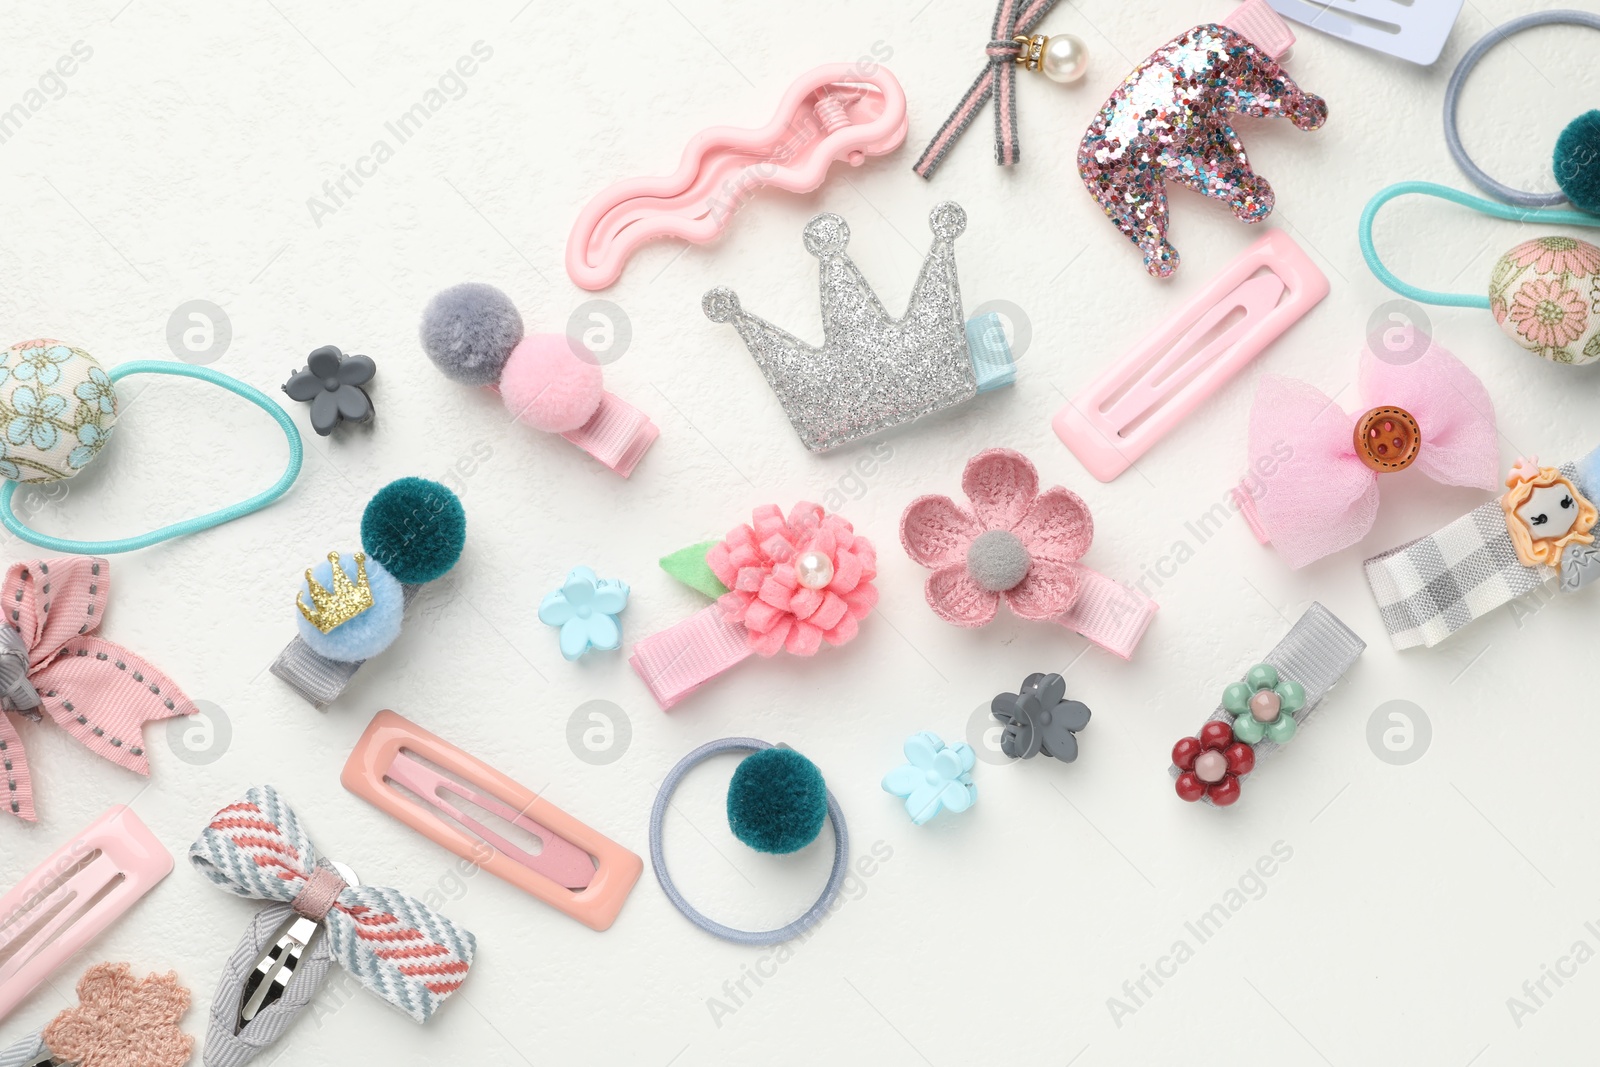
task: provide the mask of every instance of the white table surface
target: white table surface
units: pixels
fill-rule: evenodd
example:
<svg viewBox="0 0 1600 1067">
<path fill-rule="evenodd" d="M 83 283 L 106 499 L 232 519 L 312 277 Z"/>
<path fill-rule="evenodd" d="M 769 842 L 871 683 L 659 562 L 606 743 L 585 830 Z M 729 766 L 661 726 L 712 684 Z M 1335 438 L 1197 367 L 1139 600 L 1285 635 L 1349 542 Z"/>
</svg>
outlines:
<svg viewBox="0 0 1600 1067">
<path fill-rule="evenodd" d="M 325 439 L 307 433 L 306 470 L 286 500 L 224 529 L 119 558 L 105 635 L 150 657 L 219 721 L 210 745 L 150 729 L 150 782 L 95 758 L 56 729 L 27 728 L 40 821 L 0 825 L 0 885 L 10 885 L 108 805 L 129 802 L 179 859 L 168 880 L 0 1025 L 0 1040 L 17 1037 L 62 1009 L 84 967 L 106 958 L 178 973 L 196 994 L 185 1027 L 200 1035 L 216 976 L 252 909 L 196 876 L 182 854 L 209 814 L 258 781 L 277 784 L 323 849 L 375 882 L 445 897 L 444 911 L 477 932 L 480 955 L 465 989 L 421 1029 L 366 994 L 332 991 L 273 1054 L 279 1063 L 979 1064 L 1555 1064 L 1586 1058 L 1600 979 L 1600 918 L 1592 595 L 1500 611 L 1434 650 L 1392 651 L 1358 567 L 1365 555 L 1437 528 L 1483 499 L 1409 473 L 1387 478 L 1377 526 L 1364 544 L 1293 573 L 1234 517 L 1202 543 L 1185 527 L 1221 501 L 1243 467 L 1246 416 L 1261 372 L 1298 375 L 1354 407 L 1356 358 L 1372 311 L 1391 298 L 1360 261 L 1355 222 L 1365 199 L 1388 181 L 1421 178 L 1467 187 L 1443 147 L 1439 110 L 1451 65 L 1488 28 L 1529 9 L 1503 0 L 1469 2 L 1438 64 L 1425 70 L 1303 30 L 1288 69 L 1332 110 L 1324 130 L 1242 121 L 1251 158 L 1278 191 L 1275 215 L 1328 274 L 1333 292 L 1308 318 L 1116 483 L 1095 483 L 1049 430 L 1057 407 L 1256 237 L 1219 206 L 1175 192 L 1171 236 L 1185 259 L 1176 279 L 1158 284 L 1080 186 L 1073 161 L 1081 130 L 1133 61 L 1228 3 L 1063 3 L 1043 28 L 1082 36 L 1093 56 L 1083 84 L 1020 80 L 1022 165 L 995 167 L 986 112 L 929 185 L 909 165 L 976 71 L 993 8 L 984 0 L 765 5 L 716 0 L 583 4 L 83 1 L 4 5 L 0 110 L 22 100 L 63 54 L 90 52 L 1 147 L 0 310 L 13 337 L 65 337 L 106 359 L 169 358 L 168 316 L 197 298 L 225 308 L 233 341 L 213 365 L 273 393 L 312 348 L 330 343 L 377 359 L 376 423 Z M 372 713 L 393 707 L 491 762 L 642 855 L 656 783 L 694 745 L 733 733 L 789 742 L 817 760 L 847 813 L 856 856 L 878 856 L 823 926 L 781 958 L 710 939 L 675 913 L 647 870 L 613 929 L 598 935 L 489 876 L 458 877 L 453 856 L 342 790 L 337 774 Z M 561 266 L 566 234 L 579 206 L 613 179 L 668 172 L 695 130 L 765 122 L 788 82 L 813 64 L 885 59 L 911 101 L 908 144 L 801 197 L 763 190 L 711 246 L 649 246 L 605 294 L 632 326 L 632 347 L 606 370 L 608 387 L 652 414 L 663 436 L 629 482 L 506 417 L 493 397 L 447 383 L 420 354 L 415 325 L 429 295 L 464 279 L 491 281 L 515 297 L 530 330 L 559 330 L 585 299 Z M 854 257 L 891 306 L 903 303 L 927 244 L 926 211 L 943 197 L 963 203 L 971 224 L 956 246 L 967 307 L 1002 298 L 1023 307 L 1034 332 L 1016 387 L 888 438 L 888 456 L 860 473 L 864 449 L 807 455 L 735 334 L 702 318 L 701 292 L 734 283 L 748 308 L 818 337 L 814 269 L 798 231 L 820 209 L 849 219 Z M 881 604 L 854 644 L 808 661 L 753 662 L 664 715 L 618 653 L 566 663 L 533 609 L 571 565 L 586 564 L 632 584 L 626 640 L 685 619 L 700 603 L 655 566 L 665 552 L 723 532 L 756 505 L 830 494 L 879 548 Z M 1098 536 L 1086 563 L 1149 586 L 1162 608 L 1132 664 L 1061 630 L 1008 618 L 972 632 L 936 620 L 896 536 L 900 510 L 920 492 L 956 493 L 964 459 L 993 444 L 1018 448 L 1094 507 Z M 363 503 L 389 479 L 414 474 L 450 481 L 469 511 L 469 546 L 456 572 L 424 593 L 399 643 L 320 714 L 265 670 L 292 632 L 292 582 L 331 547 L 354 547 Z M 33 505 L 39 527 L 89 537 L 142 530 L 271 482 L 285 455 L 281 435 L 259 412 L 190 382 L 131 383 L 118 439 L 90 472 Z M 1289 751 L 1247 783 L 1245 801 L 1225 813 L 1179 803 L 1167 777 L 1168 750 L 1315 599 L 1367 638 L 1369 650 Z M 1071 693 L 1095 710 L 1077 764 L 979 765 L 977 807 L 918 829 L 878 784 L 914 730 L 965 737 L 975 709 L 1034 670 L 1067 671 Z M 1507 181 L 1550 188 L 1549 148 L 1564 123 L 1596 101 L 1596 37 L 1550 27 L 1491 53 L 1463 96 L 1464 134 L 1480 160 Z M 1600 371 L 1557 368 L 1517 352 L 1480 310 L 1427 309 L 1439 340 L 1480 373 L 1497 402 L 1503 456 L 1573 457 L 1596 445 Z M 729 759 L 685 785 L 667 837 L 682 886 L 732 923 L 776 922 L 799 911 L 823 882 L 827 847 L 776 860 L 738 845 L 720 812 Z M 1425 284 L 1480 291 L 1495 256 L 1538 230 L 1409 199 L 1380 219 L 1379 239 L 1398 273 Z M 1388 701 L 1407 701 L 1432 734 L 1422 758 L 1400 766 L 1375 755 L 1368 724 Z M 569 720 L 590 700 L 628 727 L 627 750 L 607 764 L 568 742 Z M 331 213 L 307 205 L 382 138 L 394 153 Z M 398 145 L 385 126 L 437 88 L 444 100 L 419 134 Z M 492 53 L 460 85 L 439 79 L 476 45 Z M 1202 942 L 1189 926 L 1220 902 L 1230 918 Z M 35 551 L 7 537 L 9 560 Z"/>
</svg>

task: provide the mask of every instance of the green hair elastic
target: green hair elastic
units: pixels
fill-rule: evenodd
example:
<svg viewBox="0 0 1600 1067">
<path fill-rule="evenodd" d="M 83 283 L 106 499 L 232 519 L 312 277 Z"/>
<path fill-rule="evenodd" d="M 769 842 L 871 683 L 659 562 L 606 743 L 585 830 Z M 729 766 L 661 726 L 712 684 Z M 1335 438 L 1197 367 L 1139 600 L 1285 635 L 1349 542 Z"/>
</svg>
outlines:
<svg viewBox="0 0 1600 1067">
<path fill-rule="evenodd" d="M 260 510 L 282 496 L 297 479 L 305 455 L 297 426 L 280 405 L 258 389 L 216 370 L 184 363 L 148 360 L 131 361 L 106 371 L 90 353 L 55 340 L 41 339 L 18 343 L 0 353 L 0 479 L 0 525 L 23 540 L 49 550 L 74 554 L 105 555 L 142 549 L 176 537 L 209 529 Z M 94 459 L 110 437 L 119 411 L 115 382 L 142 373 L 188 377 L 218 386 L 261 408 L 283 429 L 289 445 L 289 462 L 273 486 L 239 503 L 140 535 L 104 541 L 79 541 L 35 532 L 14 513 L 13 502 L 19 484 L 50 484 L 74 477 Z"/>
<path fill-rule="evenodd" d="M 1373 274 L 1393 291 L 1408 299 L 1440 306 L 1481 308 L 1491 311 L 1503 331 L 1524 350 L 1557 363 L 1580 365 L 1600 360 L 1600 247 L 1574 237 L 1558 235 L 1536 237 L 1517 245 L 1495 261 L 1486 295 L 1432 291 L 1401 281 L 1380 260 L 1372 238 L 1373 221 L 1380 209 L 1393 198 L 1409 194 L 1432 196 L 1498 218 L 1518 222 L 1542 222 L 1590 228 L 1600 227 L 1600 216 L 1578 212 L 1520 207 L 1488 200 L 1430 182 L 1410 181 L 1387 186 L 1370 199 L 1360 217 L 1358 237 L 1362 253 Z"/>
</svg>

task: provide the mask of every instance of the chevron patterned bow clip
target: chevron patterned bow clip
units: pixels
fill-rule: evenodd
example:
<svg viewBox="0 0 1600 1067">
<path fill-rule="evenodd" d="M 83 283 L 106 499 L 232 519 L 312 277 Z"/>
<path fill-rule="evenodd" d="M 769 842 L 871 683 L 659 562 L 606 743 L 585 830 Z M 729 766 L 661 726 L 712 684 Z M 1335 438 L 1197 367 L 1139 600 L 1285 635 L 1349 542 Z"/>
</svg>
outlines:
<svg viewBox="0 0 1600 1067">
<path fill-rule="evenodd" d="M 1464 363 L 1421 334 L 1417 336 L 1422 355 L 1377 353 L 1370 344 L 1363 352 L 1358 373 L 1359 415 L 1348 414 L 1337 402 L 1306 382 L 1271 375 L 1263 376 L 1251 414 L 1248 433 L 1249 473 L 1232 495 L 1260 542 L 1273 544 L 1293 569 L 1358 543 L 1371 530 L 1378 510 L 1380 479 L 1412 465 L 1438 484 L 1493 489 L 1498 485 L 1498 446 L 1494 408 L 1488 390 Z"/>
<path fill-rule="evenodd" d="M 126 648 L 92 635 L 103 621 L 110 585 L 110 563 L 102 558 L 70 557 L 17 563 L 9 567 L 0 596 L 0 731 L 0 805 L 20 819 L 34 821 L 31 775 L 22 740 L 11 714 L 38 721 L 47 716 L 97 755 L 144 775 L 151 773 L 142 740 L 142 728 L 149 722 L 195 713 L 196 707 L 166 675 Z"/>
<path fill-rule="evenodd" d="M 240 801 L 218 811 L 188 851 L 191 862 L 198 871 L 226 891 L 242 897 L 290 905 L 294 913 L 324 925 L 327 953 L 368 989 L 421 1024 L 464 982 L 475 954 L 475 938 L 469 931 L 405 893 L 383 887 L 350 885 L 320 856 L 290 807 L 269 784 L 251 788 Z"/>
</svg>

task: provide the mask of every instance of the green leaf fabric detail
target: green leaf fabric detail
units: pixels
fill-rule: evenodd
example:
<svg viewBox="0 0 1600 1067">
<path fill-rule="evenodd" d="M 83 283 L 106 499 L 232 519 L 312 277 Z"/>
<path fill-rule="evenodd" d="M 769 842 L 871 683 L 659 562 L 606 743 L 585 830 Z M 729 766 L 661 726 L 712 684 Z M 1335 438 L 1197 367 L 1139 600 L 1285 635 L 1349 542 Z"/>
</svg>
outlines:
<svg viewBox="0 0 1600 1067">
<path fill-rule="evenodd" d="M 711 540 L 687 547 L 662 558 L 659 562 L 663 570 L 681 583 L 714 599 L 729 592 L 706 563 L 706 555 L 719 541 Z"/>
</svg>

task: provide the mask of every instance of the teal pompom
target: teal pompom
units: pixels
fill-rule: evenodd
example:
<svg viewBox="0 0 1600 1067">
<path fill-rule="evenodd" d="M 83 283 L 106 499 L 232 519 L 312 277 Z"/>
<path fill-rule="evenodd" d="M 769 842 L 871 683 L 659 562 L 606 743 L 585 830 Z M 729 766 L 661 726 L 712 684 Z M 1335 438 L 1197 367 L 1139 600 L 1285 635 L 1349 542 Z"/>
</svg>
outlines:
<svg viewBox="0 0 1600 1067">
<path fill-rule="evenodd" d="M 362 516 L 361 537 L 367 555 L 381 563 L 401 583 L 409 585 L 428 583 L 446 574 L 458 561 L 465 543 L 466 517 L 461 501 L 446 486 L 424 479 L 408 476 L 383 487 L 368 503 Z"/>
<path fill-rule="evenodd" d="M 730 829 L 742 842 L 759 852 L 782 854 L 798 851 L 816 839 L 828 814 L 826 785 L 819 769 L 809 759 L 790 749 L 776 747 L 757 751 L 741 761 L 728 787 L 727 808 Z"/>
<path fill-rule="evenodd" d="M 1600 110 L 1590 110 L 1569 123 L 1557 140 L 1554 155 L 1554 168 L 1557 184 L 1575 208 L 1592 213 L 1600 213 Z"/>
</svg>

